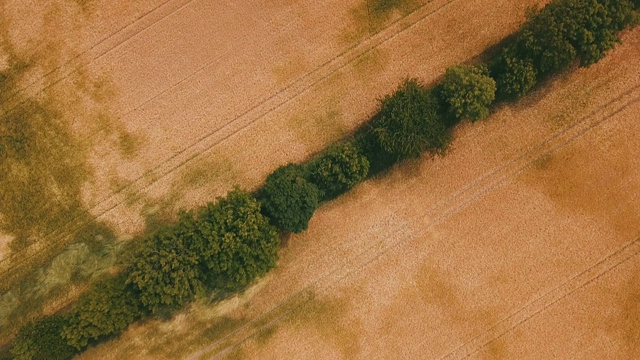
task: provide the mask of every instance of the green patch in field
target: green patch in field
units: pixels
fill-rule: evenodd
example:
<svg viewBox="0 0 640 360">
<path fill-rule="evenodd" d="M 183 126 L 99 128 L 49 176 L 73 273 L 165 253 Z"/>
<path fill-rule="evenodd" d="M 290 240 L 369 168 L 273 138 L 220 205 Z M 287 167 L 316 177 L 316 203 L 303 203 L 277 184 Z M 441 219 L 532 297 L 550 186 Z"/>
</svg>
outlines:
<svg viewBox="0 0 640 360">
<path fill-rule="evenodd" d="M 534 169 L 539 170 L 545 170 L 549 168 L 552 162 L 552 157 L 554 156 L 550 153 L 545 153 L 533 161 L 532 166 Z"/>
<path fill-rule="evenodd" d="M 221 181 L 230 182 L 237 181 L 241 175 L 237 168 L 233 165 L 232 161 L 220 153 L 214 152 L 196 160 L 186 165 L 181 174 L 180 179 L 174 186 L 176 188 L 182 188 L 195 189 L 209 185 L 213 182 L 217 182 Z"/>
<path fill-rule="evenodd" d="M 637 347 L 640 340 L 640 288 L 639 283 L 640 278 L 635 271 L 634 273 L 621 288 L 614 285 L 607 285 L 605 288 L 608 294 L 617 294 L 616 299 L 619 303 L 612 307 L 606 322 L 604 328 L 610 338 L 622 338 L 624 350 L 626 350 L 628 359 L 640 358 L 640 348 Z"/>
<path fill-rule="evenodd" d="M 276 334 L 278 330 L 278 326 L 274 324 L 275 325 L 272 325 L 266 326 L 260 329 L 255 336 L 255 338 L 256 342 L 260 345 L 264 345 L 268 343 L 275 334 Z"/>
<path fill-rule="evenodd" d="M 15 236 L 14 242 L 10 245 L 12 250 L 19 251 L 25 246 L 41 241 L 54 232 L 66 226 L 69 222 L 83 214 L 80 193 L 81 185 L 90 177 L 90 170 L 85 166 L 86 156 L 85 150 L 75 145 L 76 141 L 68 125 L 58 112 L 45 103 L 31 99 L 25 99 L 11 110 L 0 115 L 0 148 L 2 152 L 0 163 L 0 172 L 4 175 L 0 180 L 0 213 L 2 217 L 0 224 L 0 231 Z"/>
<path fill-rule="evenodd" d="M 290 118 L 287 124 L 288 128 L 293 131 L 299 141 L 305 146 L 310 149 L 318 148 L 320 145 L 335 141 L 343 136 L 347 130 L 343 122 L 343 117 L 342 112 L 339 106 L 339 100 L 335 98 L 329 101 L 325 109 L 317 112 L 309 112 Z"/>
<path fill-rule="evenodd" d="M 228 360 L 240 360 L 245 358 L 243 349 L 241 348 L 237 348 L 228 353 L 223 357 L 223 359 Z"/>
<path fill-rule="evenodd" d="M 362 3 L 351 10 L 352 24 L 343 31 L 342 39 L 348 43 L 354 42 L 377 33 L 389 25 L 394 18 L 406 16 L 417 9 L 429 1 L 423 0 L 364 0 Z"/>
<path fill-rule="evenodd" d="M 126 158 L 133 158 L 138 152 L 144 143 L 142 138 L 134 136 L 132 133 L 124 131 L 118 133 L 117 137 L 118 141 L 118 147 L 122 155 Z"/>
<path fill-rule="evenodd" d="M 272 72 L 276 80 L 279 85 L 285 85 L 296 78 L 303 75 L 308 67 L 306 62 L 304 58 L 301 54 L 295 54 L 292 58 L 288 59 L 282 63 L 274 66 L 272 69 Z"/>
<path fill-rule="evenodd" d="M 356 358 L 359 351 L 359 339 L 360 325 L 357 321 L 347 320 L 345 317 L 349 310 L 350 305 L 347 297 L 321 299 L 316 295 L 310 292 L 308 300 L 301 305 L 293 309 L 287 318 L 287 322 L 293 326 L 304 328 L 312 327 L 319 333 L 321 337 L 326 343 L 336 347 L 341 353 L 344 359 L 351 359 Z"/>
<path fill-rule="evenodd" d="M 438 267 L 429 265 L 425 265 L 418 272 L 414 279 L 414 285 L 420 294 L 425 303 L 438 308 L 439 312 L 450 321 L 462 325 L 472 331 L 477 331 L 490 328 L 498 321 L 499 317 L 495 315 L 493 309 L 475 306 L 471 297 L 467 296 L 459 287 L 455 278 L 451 278 Z M 487 351 L 499 358 L 504 354 L 504 343 L 498 338 L 487 345 Z"/>
<path fill-rule="evenodd" d="M 206 328 L 206 329 L 202 334 L 202 336 L 208 339 L 219 339 L 230 333 L 234 330 L 240 325 L 244 323 L 244 321 L 228 317 L 222 317 L 212 325 Z"/>
<path fill-rule="evenodd" d="M 355 61 L 353 65 L 354 68 L 358 73 L 360 79 L 363 75 L 368 78 L 374 75 L 378 75 L 381 71 L 385 69 L 389 62 L 388 55 L 382 50 L 378 48 L 371 49 L 373 50 L 368 51 L 363 54 Z"/>
<path fill-rule="evenodd" d="M 124 124 L 115 119 L 111 118 L 106 109 L 97 109 L 94 118 L 96 119 L 94 127 L 95 127 L 95 134 L 93 137 L 108 140 L 111 145 L 118 150 L 120 155 L 125 159 L 131 159 L 135 157 L 144 146 L 146 144 L 146 140 L 143 136 L 137 135 L 127 130 Z M 102 97 L 103 95 L 96 95 Z"/>
<path fill-rule="evenodd" d="M 204 193 L 205 201 L 212 201 L 215 195 L 222 194 L 235 185 L 245 181 L 245 176 L 242 169 L 236 166 L 232 160 L 225 156 L 222 152 L 212 151 L 185 164 L 179 171 L 166 192 L 161 199 L 156 199 L 147 197 L 143 199 L 145 211 L 143 215 L 147 220 L 147 226 L 159 215 L 161 222 L 175 217 L 176 212 L 181 209 L 194 207 L 193 200 L 194 196 L 201 199 Z"/>
<path fill-rule="evenodd" d="M 93 14 L 95 10 L 95 0 L 69 0 L 72 2 L 81 9 L 81 11 L 85 14 Z"/>
</svg>

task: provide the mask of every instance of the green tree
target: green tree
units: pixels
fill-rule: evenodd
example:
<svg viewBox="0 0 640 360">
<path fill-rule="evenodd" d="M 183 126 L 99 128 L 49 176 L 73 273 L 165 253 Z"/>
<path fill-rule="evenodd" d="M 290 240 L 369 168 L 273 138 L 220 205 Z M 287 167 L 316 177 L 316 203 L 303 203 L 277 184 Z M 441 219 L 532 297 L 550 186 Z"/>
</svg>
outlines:
<svg viewBox="0 0 640 360">
<path fill-rule="evenodd" d="M 634 6 L 629 0 L 567 0 L 566 13 L 558 15 L 564 17 L 566 35 L 577 50 L 582 66 L 588 66 L 595 63 L 605 56 L 607 50 L 613 49 L 620 39 L 617 33 L 634 22 Z"/>
<path fill-rule="evenodd" d="M 267 177 L 265 184 L 258 194 L 258 198 L 262 203 L 264 212 L 278 228 L 296 233 L 300 233 L 308 228 L 308 224 L 317 207 L 321 195 L 317 187 L 305 179 L 304 172 L 301 166 L 294 164 L 288 164 L 277 169 Z"/>
<path fill-rule="evenodd" d="M 408 79 L 402 83 L 394 93 L 381 100 L 381 109 L 371 122 L 372 130 L 383 150 L 399 159 L 410 157 L 417 157 L 427 150 L 439 152 L 445 149 L 449 139 L 449 133 L 439 113 L 440 108 L 438 99 L 433 92 L 420 85 L 416 79 Z"/>
<path fill-rule="evenodd" d="M 310 163 L 308 167 L 309 178 L 312 183 L 316 185 L 323 195 L 323 199 L 327 200 L 335 197 L 347 191 L 368 176 L 369 166 L 369 162 L 367 158 L 359 152 L 359 149 L 352 143 L 343 143 L 330 146 L 325 153 Z"/>
<path fill-rule="evenodd" d="M 130 285 L 125 285 L 125 276 L 120 276 L 97 283 L 93 288 L 83 295 L 69 316 L 69 320 L 62 333 L 68 344 L 79 350 L 87 346 L 90 342 L 109 336 L 121 333 L 128 325 L 141 318 L 144 314 L 143 308 L 138 295 Z"/>
<path fill-rule="evenodd" d="M 538 76 L 543 77 L 556 73 L 565 69 L 573 62 L 577 54 L 576 50 L 568 40 L 563 32 L 564 23 L 562 18 L 556 15 L 555 7 L 556 3 L 551 3 L 540 12 L 533 12 L 530 16 L 529 20 L 523 25 L 516 38 L 517 51 L 520 55 L 522 59 L 530 59 L 535 67 Z"/>
<path fill-rule="evenodd" d="M 277 230 L 261 212 L 261 204 L 247 192 L 237 188 L 227 194 L 226 198 L 218 198 L 216 203 L 210 203 L 198 213 L 198 225 L 200 233 L 204 235 L 201 257 L 209 279 L 207 283 L 214 289 L 229 291 L 247 286 L 256 278 L 264 275 L 276 265 L 280 241 Z"/>
<path fill-rule="evenodd" d="M 528 19 L 516 36 L 514 44 L 519 58 L 523 60 L 527 59 L 531 61 L 540 77 L 545 77 L 561 71 L 569 66 L 578 57 L 582 66 L 588 66 L 598 61 L 619 42 L 618 32 L 634 22 L 637 15 L 633 10 L 634 6 L 630 0 L 555 0 L 540 10 L 536 9 L 529 14 Z"/>
<path fill-rule="evenodd" d="M 203 293 L 205 276 L 200 266 L 201 259 L 198 250 L 202 248 L 202 236 L 199 232 L 192 212 L 181 212 L 178 223 L 170 227 L 164 228 L 148 239 L 146 244 L 131 267 L 126 282 L 133 285 L 140 293 L 140 300 L 150 311 L 156 312 L 164 307 L 171 308 L 179 308 L 188 302 L 193 300 L 197 295 Z"/>
<path fill-rule="evenodd" d="M 480 67 L 461 65 L 451 67 L 446 70 L 444 78 L 440 86 L 441 95 L 448 108 L 449 113 L 458 120 L 467 119 L 474 121 L 487 117 L 489 114 L 489 106 L 495 100 L 496 87 L 496 83 L 494 79 L 489 76 L 488 70 L 484 65 Z"/>
<path fill-rule="evenodd" d="M 67 318 L 57 315 L 53 315 L 31 323 L 23 327 L 18 333 L 12 345 L 11 353 L 15 360 L 63 360 L 70 359 L 78 352 L 74 348 L 68 345 L 62 334 L 63 329 L 67 324 Z"/>
<path fill-rule="evenodd" d="M 529 92 L 537 82 L 537 73 L 531 61 L 527 59 L 520 59 L 514 52 L 514 47 L 506 47 L 491 68 L 491 75 L 496 81 L 497 92 L 496 93 L 498 98 L 511 100 L 519 98 Z"/>
</svg>

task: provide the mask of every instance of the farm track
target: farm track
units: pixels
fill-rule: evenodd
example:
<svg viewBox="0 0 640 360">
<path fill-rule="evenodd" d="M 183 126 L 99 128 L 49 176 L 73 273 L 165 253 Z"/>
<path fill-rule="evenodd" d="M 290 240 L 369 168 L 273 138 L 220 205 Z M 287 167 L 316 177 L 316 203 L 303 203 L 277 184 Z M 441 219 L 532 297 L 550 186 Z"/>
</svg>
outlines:
<svg viewBox="0 0 640 360">
<path fill-rule="evenodd" d="M 459 0 L 434 0 L 422 6 L 406 16 L 394 21 L 385 28 L 333 57 L 313 70 L 301 76 L 272 95 L 253 106 L 224 125 L 207 133 L 193 143 L 144 173 L 126 186 L 118 189 L 105 198 L 100 200 L 90 208 L 89 212 L 99 219 L 126 201 L 122 193 L 128 193 L 135 197 L 159 181 L 201 155 L 259 121 L 267 115 L 300 96 L 332 75 L 384 44 L 450 5 Z M 10 272 L 18 272 L 40 254 L 61 244 L 72 234 L 89 223 L 83 218 L 73 218 L 57 231 L 45 235 L 44 238 L 52 241 L 41 241 L 20 252 L 0 260 L 0 276 L 6 279 L 12 278 Z M 173 4 L 140 25 L 122 35 L 114 34 L 94 46 L 85 52 L 96 51 L 97 55 L 89 63 L 106 54 L 173 13 L 188 5 L 192 0 L 184 0 Z M 144 103 L 120 116 L 123 117 L 157 97 L 169 91 L 176 86 L 194 76 L 207 67 L 207 63 Z M 52 81 L 51 87 L 61 82 L 79 68 L 75 68 L 62 77 Z M 116 41 L 115 45 L 107 45 L 117 36 L 123 36 L 124 40 Z M 159 9 L 171 1 L 167 1 L 154 9 Z M 56 75 L 55 70 L 48 75 Z M 81 67 L 87 63 L 78 63 Z"/>
<path fill-rule="evenodd" d="M 640 85 L 636 85 L 622 92 L 585 116 L 552 134 L 533 147 L 483 175 L 431 207 L 418 220 L 432 219 L 416 227 L 421 232 L 426 231 L 475 202 L 493 190 L 531 167 L 537 160 L 566 146 L 596 128 L 604 124 L 610 119 L 640 101 Z M 392 250 L 398 248 L 413 238 L 407 229 L 397 228 L 391 231 L 404 234 L 399 240 L 388 244 L 383 241 L 373 244 L 346 261 L 344 266 L 335 268 L 317 278 L 268 311 L 189 358 L 194 360 L 211 353 L 210 359 L 218 359 L 230 353 L 265 329 L 273 326 L 287 319 L 290 314 L 309 303 L 313 298 L 310 294 L 321 294 L 337 286 L 340 281 L 365 268 Z M 467 357 L 472 355 L 540 313 L 634 257 L 640 252 L 640 237 L 627 243 L 585 269 L 511 313 L 479 335 L 443 356 L 442 359 Z"/>
</svg>

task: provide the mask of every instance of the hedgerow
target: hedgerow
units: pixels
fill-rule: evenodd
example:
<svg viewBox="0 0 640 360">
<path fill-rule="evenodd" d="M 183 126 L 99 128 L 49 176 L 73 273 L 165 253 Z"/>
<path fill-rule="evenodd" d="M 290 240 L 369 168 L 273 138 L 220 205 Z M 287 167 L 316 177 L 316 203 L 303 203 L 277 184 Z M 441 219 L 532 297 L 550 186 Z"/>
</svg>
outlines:
<svg viewBox="0 0 640 360">
<path fill-rule="evenodd" d="M 205 292 L 204 282 L 206 277 L 201 265 L 201 256 L 197 250 L 201 248 L 202 236 L 198 231 L 195 218 L 192 212 L 182 212 L 177 223 L 172 226 L 162 229 L 148 239 L 146 244 L 127 274 L 127 284 L 130 284 L 139 291 L 141 303 L 152 312 L 156 312 L 164 308 L 179 308 L 183 306 Z"/>
<path fill-rule="evenodd" d="M 577 59 L 583 67 L 597 62 L 619 41 L 618 32 L 639 20 L 634 8 L 640 6 L 639 0 L 555 0 L 542 9 L 532 11 L 526 22 L 491 63 L 489 73 L 482 67 L 457 66 L 448 70 L 437 94 L 414 79 L 404 81 L 394 93 L 381 100 L 379 112 L 348 141 L 331 147 L 304 167 L 293 163 L 280 167 L 270 174 L 255 198 L 244 190 L 236 189 L 197 211 L 181 212 L 177 222 L 148 237 L 132 263 L 120 276 L 100 282 L 80 299 L 73 310 L 65 316 L 55 315 L 36 321 L 22 328 L 13 342 L 11 353 L 17 359 L 67 359 L 88 345 L 118 334 L 134 321 L 163 309 L 177 309 L 196 298 L 211 292 L 228 292 L 246 287 L 276 265 L 279 240 L 277 229 L 295 232 L 305 231 L 320 199 L 329 199 L 349 190 L 368 175 L 376 174 L 404 158 L 419 156 L 426 151 L 441 153 L 450 140 L 449 127 L 445 114 L 476 120 L 486 116 L 495 91 L 500 99 L 515 99 L 528 93 L 539 80 L 566 69 Z"/>
<path fill-rule="evenodd" d="M 119 334 L 130 324 L 144 316 L 146 312 L 141 302 L 140 297 L 132 287 L 127 285 L 123 276 L 118 276 L 100 282 L 82 296 L 71 313 L 67 317 L 67 323 L 62 331 L 62 335 L 70 346 L 80 350 L 92 342 L 111 336 Z"/>
<path fill-rule="evenodd" d="M 457 120 L 468 119 L 474 121 L 487 117 L 489 114 L 489 107 L 495 98 L 496 86 L 495 80 L 489 76 L 489 72 L 486 66 L 475 66 L 460 65 L 451 67 L 446 70 L 445 75 L 439 87 L 440 93 L 448 109 L 448 114 Z"/>
<path fill-rule="evenodd" d="M 629 0 L 556 0 L 541 9 L 533 9 L 528 15 L 528 19 L 515 35 L 510 44 L 506 46 L 492 67 L 491 75 L 496 79 L 499 94 L 506 99 L 514 99 L 527 93 L 539 79 L 543 79 L 569 68 L 578 59 L 581 66 L 589 66 L 597 62 L 620 41 L 618 33 L 623 29 L 637 22 L 637 14 L 634 10 L 634 4 Z"/>
</svg>

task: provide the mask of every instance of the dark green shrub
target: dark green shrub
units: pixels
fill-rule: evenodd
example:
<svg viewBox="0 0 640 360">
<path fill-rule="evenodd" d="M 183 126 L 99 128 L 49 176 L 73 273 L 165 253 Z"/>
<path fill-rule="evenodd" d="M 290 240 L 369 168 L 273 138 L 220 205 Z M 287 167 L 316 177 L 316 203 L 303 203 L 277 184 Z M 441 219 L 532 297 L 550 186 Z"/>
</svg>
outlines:
<svg viewBox="0 0 640 360">
<path fill-rule="evenodd" d="M 494 79 L 489 76 L 488 69 L 484 66 L 479 67 L 462 65 L 458 65 L 447 69 L 443 80 L 439 87 L 442 98 L 448 109 L 449 114 L 457 120 L 467 119 L 474 121 L 487 117 L 489 114 L 489 107 L 495 98 L 496 88 L 496 83 Z"/>
<path fill-rule="evenodd" d="M 126 282 L 133 285 L 140 293 L 140 300 L 150 311 L 156 312 L 164 307 L 169 308 L 178 308 L 195 298 L 199 294 L 203 293 L 205 276 L 200 266 L 201 260 L 199 251 L 203 248 L 203 236 L 198 232 L 198 228 L 191 212 L 181 212 L 178 223 L 171 227 L 164 228 L 149 238 L 138 257 L 131 267 Z"/>
<path fill-rule="evenodd" d="M 16 360 L 63 360 L 70 359 L 78 352 L 74 348 L 68 345 L 62 334 L 63 329 L 68 323 L 67 318 L 58 315 L 54 315 L 39 320 L 24 326 L 18 333 L 12 345 L 11 353 Z"/>
<path fill-rule="evenodd" d="M 541 10 L 532 11 L 528 19 L 516 36 L 514 43 L 516 58 L 526 61 L 530 60 L 539 76 L 544 77 L 554 74 L 567 68 L 578 57 L 582 66 L 588 66 L 600 60 L 608 50 L 612 49 L 619 40 L 618 32 L 633 23 L 636 15 L 633 10 L 634 5 L 628 0 L 558 0 L 550 3 Z"/>
<path fill-rule="evenodd" d="M 357 131 L 354 137 L 353 143 L 361 154 L 369 161 L 369 172 L 368 176 L 376 175 L 390 168 L 397 160 L 397 156 L 389 153 L 383 149 L 369 124 L 375 122 L 375 117 L 370 122 Z"/>
<path fill-rule="evenodd" d="M 310 163 L 307 170 L 309 179 L 312 183 L 316 185 L 323 195 L 323 199 L 327 200 L 334 198 L 350 189 L 368 176 L 369 168 L 369 162 L 367 158 L 359 152 L 359 149 L 352 143 L 343 143 L 330 146 L 325 153 Z"/>
<path fill-rule="evenodd" d="M 517 36 L 516 44 L 518 53 L 521 59 L 530 59 L 535 67 L 538 76 L 543 77 L 557 73 L 567 68 L 576 58 L 577 54 L 576 50 L 564 34 L 564 22 L 562 18 L 556 15 L 556 4 L 552 3 L 536 14 L 525 23 Z"/>
<path fill-rule="evenodd" d="M 619 41 L 618 32 L 632 23 L 633 4 L 627 0 L 564 0 L 548 5 L 548 11 L 562 25 L 561 32 L 563 37 L 572 44 L 576 51 L 582 66 L 589 66 L 604 57 L 605 52 L 613 48 Z"/>
<path fill-rule="evenodd" d="M 529 92 L 537 82 L 537 76 L 536 71 L 531 61 L 518 58 L 513 52 L 514 48 L 508 47 L 503 50 L 501 54 L 493 65 L 491 71 L 491 76 L 496 80 L 497 94 L 497 98 L 511 100 L 519 98 Z"/>
<path fill-rule="evenodd" d="M 227 194 L 226 198 L 218 198 L 215 204 L 209 204 L 199 212 L 198 221 L 199 232 L 204 236 L 203 241 L 204 247 L 201 253 L 203 263 L 207 270 L 208 284 L 215 289 L 227 291 L 241 288 L 247 286 L 256 278 L 262 276 L 275 266 L 278 258 L 278 249 L 280 241 L 277 230 L 261 212 L 261 204 L 248 193 L 237 188 Z"/>
<path fill-rule="evenodd" d="M 423 87 L 414 79 L 409 79 L 402 83 L 394 93 L 381 100 L 381 109 L 371 122 L 372 131 L 381 147 L 384 151 L 395 156 L 399 159 L 410 157 L 417 157 L 427 150 L 438 152 L 444 151 L 449 139 L 449 134 L 440 114 L 440 107 L 438 99 L 433 92 Z"/>
<path fill-rule="evenodd" d="M 91 342 L 106 337 L 119 334 L 130 324 L 139 319 L 145 314 L 138 295 L 130 285 L 125 285 L 125 276 L 118 276 L 99 283 L 81 297 L 74 309 L 69 315 L 69 320 L 62 333 L 68 344 L 79 350 L 85 347 Z"/>
<path fill-rule="evenodd" d="M 317 207 L 321 195 L 316 186 L 306 180 L 304 175 L 304 171 L 301 166 L 294 164 L 288 164 L 277 169 L 267 177 L 264 187 L 258 192 L 258 199 L 262 202 L 264 212 L 279 229 L 290 231 L 297 233 L 301 232 L 307 229 L 310 220 Z"/>
</svg>

